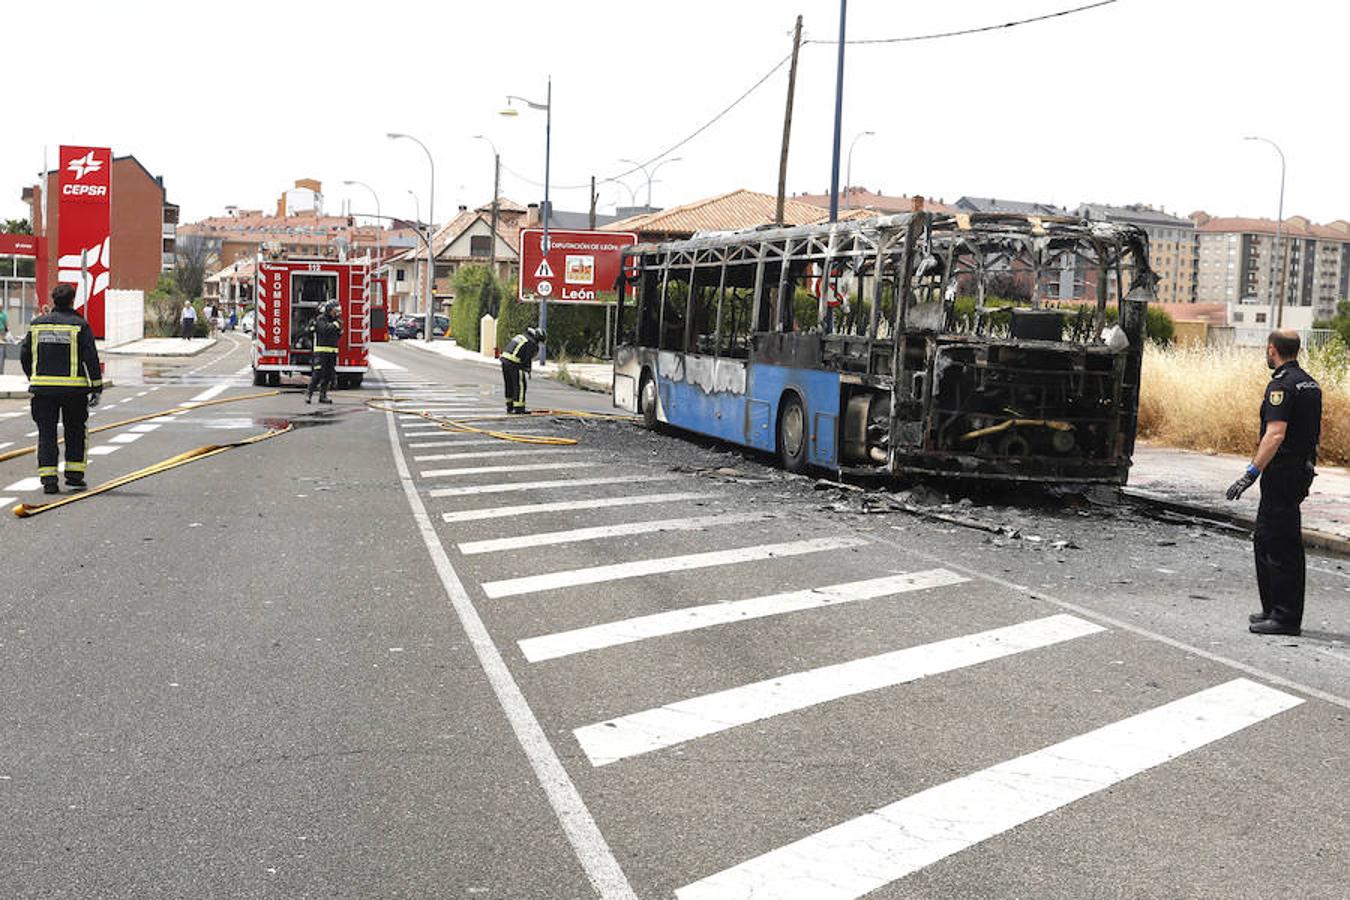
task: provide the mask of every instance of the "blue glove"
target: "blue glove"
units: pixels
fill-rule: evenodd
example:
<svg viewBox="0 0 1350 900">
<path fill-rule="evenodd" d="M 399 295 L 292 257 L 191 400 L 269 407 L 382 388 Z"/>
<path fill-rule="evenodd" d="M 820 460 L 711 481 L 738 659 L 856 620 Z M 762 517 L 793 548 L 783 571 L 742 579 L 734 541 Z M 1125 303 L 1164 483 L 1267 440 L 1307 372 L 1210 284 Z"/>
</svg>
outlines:
<svg viewBox="0 0 1350 900">
<path fill-rule="evenodd" d="M 1249 464 L 1243 475 L 1229 487 L 1226 493 L 1226 499 L 1230 501 L 1234 501 L 1238 499 L 1246 489 L 1252 486 L 1260 475 L 1260 470 L 1254 466 Z"/>
</svg>

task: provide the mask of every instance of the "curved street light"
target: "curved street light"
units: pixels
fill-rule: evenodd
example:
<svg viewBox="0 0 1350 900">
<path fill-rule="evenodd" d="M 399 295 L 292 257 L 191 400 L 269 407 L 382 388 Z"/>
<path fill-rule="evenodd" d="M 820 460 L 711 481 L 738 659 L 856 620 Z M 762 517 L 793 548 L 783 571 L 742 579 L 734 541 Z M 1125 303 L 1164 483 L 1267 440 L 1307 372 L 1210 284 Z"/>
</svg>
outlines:
<svg viewBox="0 0 1350 900">
<path fill-rule="evenodd" d="M 545 132 L 545 164 L 544 195 L 542 217 L 541 252 L 546 255 L 549 248 L 549 221 L 551 217 L 551 208 L 549 194 L 551 150 L 551 75 L 547 82 L 546 99 L 544 103 L 538 103 L 516 95 L 507 95 L 507 106 L 500 111 L 501 116 L 518 117 L 519 111 L 512 103 L 518 101 L 531 109 L 544 111 L 546 115 Z M 548 307 L 547 297 L 540 297 L 539 328 L 546 332 Z M 539 360 L 541 364 L 546 363 L 547 353 L 546 346 L 542 344 L 539 348 Z"/>
<path fill-rule="evenodd" d="M 407 139 L 416 143 L 422 148 L 428 159 L 430 176 L 428 221 L 426 226 L 427 272 L 424 289 L 426 322 L 425 333 L 425 341 L 432 342 L 435 321 L 434 300 L 434 277 L 435 267 L 433 251 L 434 201 L 434 160 L 429 150 L 421 140 L 409 134 L 391 132 L 386 134 L 390 140 Z M 420 209 L 417 216 L 420 220 Z"/>
<path fill-rule="evenodd" d="M 1273 147 L 1279 155 L 1281 166 L 1280 184 L 1274 244 L 1272 255 L 1270 287 L 1270 319 L 1276 328 L 1282 327 L 1282 315 L 1284 303 L 1283 278 L 1276 279 L 1277 265 L 1283 275 L 1283 255 L 1281 245 L 1286 164 L 1285 157 L 1279 145 L 1272 140 L 1261 136 L 1246 136 L 1243 140 L 1263 142 Z"/>
<path fill-rule="evenodd" d="M 376 218 L 380 220 L 380 234 L 377 240 L 377 253 L 383 258 L 383 240 L 384 224 L 379 196 L 371 186 L 362 181 L 356 180 L 345 180 L 341 183 L 345 186 L 359 186 L 370 192 L 374 200 L 376 209 Z"/>
<path fill-rule="evenodd" d="M 849 192 L 852 185 L 851 173 L 852 157 L 854 148 L 858 141 L 864 137 L 875 136 L 876 132 L 868 130 L 858 133 L 852 140 L 849 146 L 847 158 L 846 174 L 844 190 L 845 196 L 844 208 L 849 208 L 851 204 Z"/>
<path fill-rule="evenodd" d="M 647 193 L 646 206 L 650 209 L 652 205 L 652 187 L 655 175 L 664 164 L 682 161 L 682 157 L 674 157 L 658 161 L 649 172 L 645 165 L 635 160 L 629 159 L 620 159 L 619 162 L 630 164 L 641 170 L 644 174 L 647 184 Z"/>
</svg>

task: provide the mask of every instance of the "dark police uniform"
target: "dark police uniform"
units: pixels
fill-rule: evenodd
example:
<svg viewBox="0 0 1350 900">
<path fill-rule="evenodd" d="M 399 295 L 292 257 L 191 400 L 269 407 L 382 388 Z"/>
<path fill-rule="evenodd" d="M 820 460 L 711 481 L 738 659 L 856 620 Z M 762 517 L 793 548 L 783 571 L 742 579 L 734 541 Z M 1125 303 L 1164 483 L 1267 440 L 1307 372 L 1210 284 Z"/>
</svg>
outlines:
<svg viewBox="0 0 1350 900">
<path fill-rule="evenodd" d="M 1322 396 L 1320 386 L 1294 360 L 1277 367 L 1267 387 L 1260 413 L 1262 438 L 1270 422 L 1287 422 L 1286 436 L 1274 458 L 1263 471 L 1260 480 L 1260 499 L 1254 534 L 1254 545 L 1258 586 L 1263 612 L 1276 623 L 1301 628 L 1305 589 L 1305 556 L 1302 538 L 1300 503 L 1306 498 L 1313 479 L 1321 428 Z"/>
<path fill-rule="evenodd" d="M 66 476 L 67 483 L 82 484 L 87 466 L 86 433 L 89 394 L 102 390 L 101 370 L 93 333 L 87 321 L 72 309 L 58 307 L 51 312 L 33 319 L 20 351 L 21 365 L 30 382 L 32 416 L 38 428 L 37 462 L 39 475 L 46 483 L 54 483 L 58 474 L 59 448 L 57 438 L 58 420 L 64 423 Z"/>
<path fill-rule="evenodd" d="M 525 334 L 517 334 L 508 344 L 501 354 L 501 361 L 505 388 L 506 408 L 508 413 L 525 413 L 526 380 L 524 373 L 529 372 L 538 349 L 538 344 Z"/>
<path fill-rule="evenodd" d="M 307 390 L 306 401 L 317 389 L 320 394 L 320 402 L 327 402 L 327 391 L 335 382 L 336 375 L 335 369 L 342 329 L 340 321 L 322 314 L 314 319 L 313 365 L 310 385 Z"/>
</svg>

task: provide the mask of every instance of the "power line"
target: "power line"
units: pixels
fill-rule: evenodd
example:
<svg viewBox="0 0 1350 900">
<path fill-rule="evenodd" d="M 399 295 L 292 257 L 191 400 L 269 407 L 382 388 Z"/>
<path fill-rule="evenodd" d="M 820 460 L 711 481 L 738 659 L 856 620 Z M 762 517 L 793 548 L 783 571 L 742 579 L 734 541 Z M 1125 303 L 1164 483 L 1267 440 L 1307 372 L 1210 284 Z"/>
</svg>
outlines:
<svg viewBox="0 0 1350 900">
<path fill-rule="evenodd" d="M 941 39 L 1005 29 L 1067 16 L 1116 3 L 1118 0 L 1099 0 L 1093 3 L 1041 15 L 1003 23 L 945 32 L 889 38 L 849 40 L 846 45 L 890 44 Z M 628 176 L 662 159 L 684 146 L 704 132 L 742 103 L 790 60 L 791 53 L 781 59 L 753 84 L 734 100 L 711 118 L 682 139 L 636 166 L 598 181 L 608 181 Z M 529 179 L 503 164 L 502 168 L 521 181 L 536 187 L 543 187 L 542 183 Z M 552 189 L 563 190 L 588 189 L 591 185 L 587 182 L 574 185 L 551 185 Z M 814 39 L 802 41 L 803 45 L 837 46 L 838 41 Z"/>
</svg>

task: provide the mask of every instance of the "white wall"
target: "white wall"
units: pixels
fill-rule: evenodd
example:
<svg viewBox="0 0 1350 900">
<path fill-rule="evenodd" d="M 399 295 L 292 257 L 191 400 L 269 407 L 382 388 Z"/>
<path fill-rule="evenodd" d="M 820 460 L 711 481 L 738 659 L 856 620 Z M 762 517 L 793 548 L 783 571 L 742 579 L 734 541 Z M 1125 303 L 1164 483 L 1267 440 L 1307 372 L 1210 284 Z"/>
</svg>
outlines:
<svg viewBox="0 0 1350 900">
<path fill-rule="evenodd" d="M 144 335 L 144 299 L 143 292 L 139 290 L 120 290 L 110 289 L 106 292 L 105 311 L 105 343 L 109 346 L 115 346 L 142 339 Z"/>
</svg>

